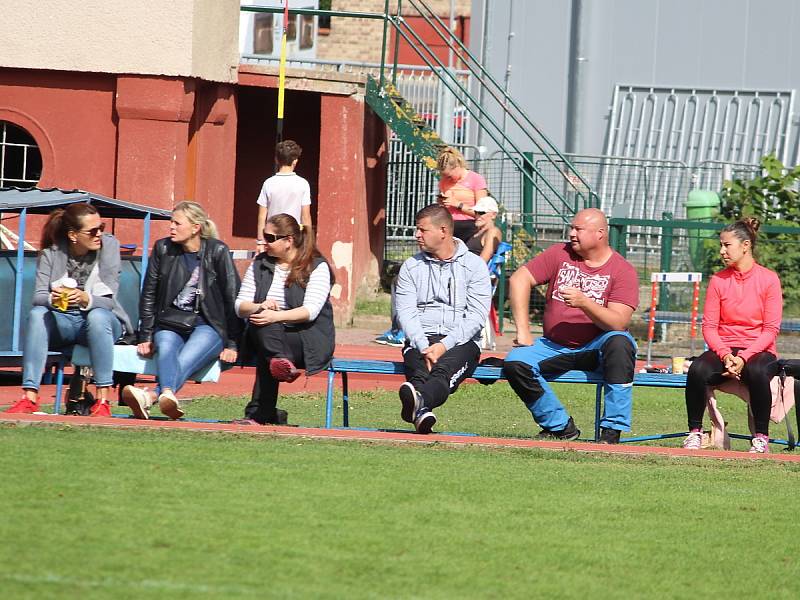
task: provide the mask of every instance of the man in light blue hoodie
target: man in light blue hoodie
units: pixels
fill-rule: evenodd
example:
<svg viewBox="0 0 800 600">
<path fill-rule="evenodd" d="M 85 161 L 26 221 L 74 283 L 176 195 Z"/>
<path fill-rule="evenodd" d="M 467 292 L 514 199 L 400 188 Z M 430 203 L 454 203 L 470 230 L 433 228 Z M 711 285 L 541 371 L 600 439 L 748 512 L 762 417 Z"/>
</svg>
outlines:
<svg viewBox="0 0 800 600">
<path fill-rule="evenodd" d="M 395 295 L 398 322 L 407 336 L 403 354 L 407 382 L 400 387 L 399 394 L 402 405 L 401 416 L 406 422 L 413 423 L 418 433 L 430 433 L 437 420 L 432 410 L 443 404 L 465 378 L 472 374 L 479 361 L 482 328 L 486 322 L 491 300 L 491 287 L 487 265 L 478 255 L 470 252 L 462 241 L 453 237 L 453 219 L 445 208 L 437 204 L 422 208 L 416 215 L 416 239 L 421 251 L 404 262 L 398 275 Z"/>
</svg>

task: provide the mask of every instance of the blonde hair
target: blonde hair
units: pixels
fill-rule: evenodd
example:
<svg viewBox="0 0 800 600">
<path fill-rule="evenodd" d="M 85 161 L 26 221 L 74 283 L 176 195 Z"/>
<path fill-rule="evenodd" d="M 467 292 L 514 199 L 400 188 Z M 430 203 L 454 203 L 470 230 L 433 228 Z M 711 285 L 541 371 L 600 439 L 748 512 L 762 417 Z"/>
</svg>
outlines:
<svg viewBox="0 0 800 600">
<path fill-rule="evenodd" d="M 447 146 L 440 151 L 437 158 L 437 170 L 441 172 L 447 169 L 451 169 L 461 167 L 465 167 L 466 163 L 463 155 L 453 147 Z"/>
<path fill-rule="evenodd" d="M 200 234 L 201 238 L 206 239 L 218 237 L 217 227 L 213 221 L 208 216 L 206 212 L 200 204 L 190 201 L 182 201 L 175 205 L 173 212 L 182 211 L 191 224 L 201 225 Z"/>
</svg>

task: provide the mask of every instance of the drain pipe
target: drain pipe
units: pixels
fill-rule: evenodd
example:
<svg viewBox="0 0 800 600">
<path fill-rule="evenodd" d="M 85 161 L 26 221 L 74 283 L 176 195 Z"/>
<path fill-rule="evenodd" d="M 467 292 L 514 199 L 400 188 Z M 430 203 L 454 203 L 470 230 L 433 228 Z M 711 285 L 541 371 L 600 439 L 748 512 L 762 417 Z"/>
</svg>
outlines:
<svg viewBox="0 0 800 600">
<path fill-rule="evenodd" d="M 583 147 L 583 122 L 587 74 L 587 65 L 588 27 L 590 22 L 589 9 L 589 2 L 585 3 L 581 0 L 572 0 L 569 58 L 569 70 L 565 138 L 565 152 L 575 154 L 586 151 Z"/>
</svg>

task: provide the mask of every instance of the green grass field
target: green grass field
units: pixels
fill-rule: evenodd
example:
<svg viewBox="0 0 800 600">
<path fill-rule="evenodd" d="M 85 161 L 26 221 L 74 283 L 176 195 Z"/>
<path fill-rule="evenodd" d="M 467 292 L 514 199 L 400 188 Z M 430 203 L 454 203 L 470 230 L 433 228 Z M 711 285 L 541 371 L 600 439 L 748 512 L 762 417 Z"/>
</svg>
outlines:
<svg viewBox="0 0 800 600">
<path fill-rule="evenodd" d="M 226 434 L 0 425 L 0 461 L 4 484 L 0 499 L 0 587 L 2 598 L 425 598 L 748 597 L 796 598 L 800 563 L 795 545 L 799 532 L 793 498 L 800 487 L 800 466 L 789 464 L 652 457 L 638 458 L 546 451 L 332 441 Z M 503 383 L 488 387 L 468 385 L 439 411 L 443 430 L 500 435 L 533 435 L 530 417 Z M 637 389 L 635 422 L 640 433 L 681 426 L 685 418 L 679 394 Z M 401 427 L 395 393 L 377 391 L 353 395 L 352 425 Z M 322 421 L 323 401 L 319 395 L 298 395 L 281 399 L 293 422 L 311 426 Z M 240 415 L 244 399 L 204 398 L 188 405 L 188 416 L 228 419 Z M 559 386 L 583 430 L 591 430 L 590 386 Z M 723 410 L 734 428 L 743 415 L 741 400 L 723 398 Z"/>
</svg>

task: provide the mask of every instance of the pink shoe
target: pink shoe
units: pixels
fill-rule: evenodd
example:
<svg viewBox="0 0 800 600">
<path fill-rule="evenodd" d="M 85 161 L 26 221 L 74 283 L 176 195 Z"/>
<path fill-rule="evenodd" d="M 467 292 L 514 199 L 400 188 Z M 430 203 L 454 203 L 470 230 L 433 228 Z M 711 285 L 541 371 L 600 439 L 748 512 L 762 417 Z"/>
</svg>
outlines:
<svg viewBox="0 0 800 600">
<path fill-rule="evenodd" d="M 30 414 L 39 411 L 39 406 L 38 401 L 30 401 L 27 396 L 23 396 L 20 400 L 16 401 L 11 407 L 5 411 L 5 413 Z"/>
<path fill-rule="evenodd" d="M 752 439 L 751 443 L 751 447 L 748 453 L 760 453 L 764 454 L 769 453 L 769 448 L 768 443 L 769 439 L 767 435 L 757 433 Z"/>
<path fill-rule="evenodd" d="M 270 373 L 275 380 L 282 382 L 286 382 L 290 383 L 296 380 L 300 376 L 300 372 L 290 360 L 285 358 L 274 358 L 270 360 Z"/>
</svg>

